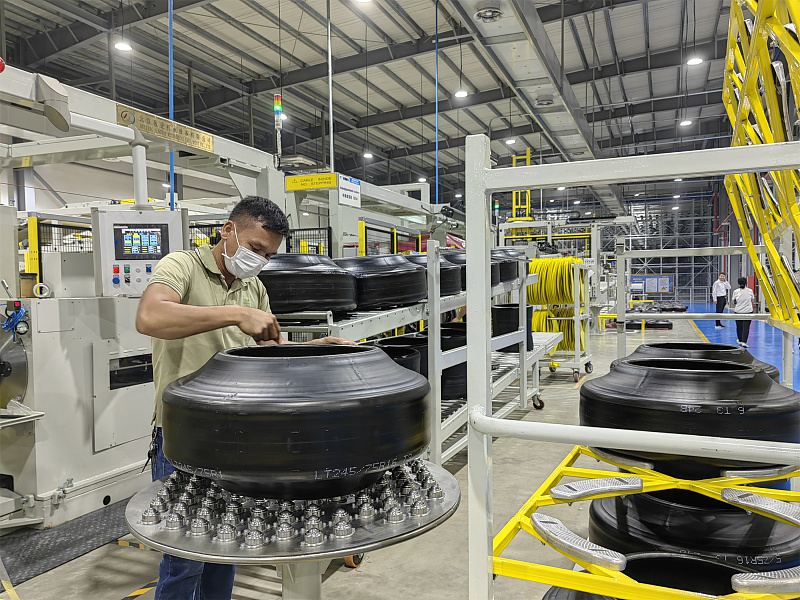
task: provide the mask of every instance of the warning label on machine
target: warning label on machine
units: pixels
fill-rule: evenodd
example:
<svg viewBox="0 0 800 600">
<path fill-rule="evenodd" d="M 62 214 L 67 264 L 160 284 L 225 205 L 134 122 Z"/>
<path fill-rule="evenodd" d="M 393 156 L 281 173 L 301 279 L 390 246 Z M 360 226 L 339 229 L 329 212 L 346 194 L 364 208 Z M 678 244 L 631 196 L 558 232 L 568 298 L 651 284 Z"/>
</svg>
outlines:
<svg viewBox="0 0 800 600">
<path fill-rule="evenodd" d="M 117 123 L 124 126 L 133 125 L 143 134 L 152 136 L 208 152 L 213 152 L 214 146 L 214 140 L 213 135 L 182 124 L 119 104 L 117 104 Z"/>
</svg>

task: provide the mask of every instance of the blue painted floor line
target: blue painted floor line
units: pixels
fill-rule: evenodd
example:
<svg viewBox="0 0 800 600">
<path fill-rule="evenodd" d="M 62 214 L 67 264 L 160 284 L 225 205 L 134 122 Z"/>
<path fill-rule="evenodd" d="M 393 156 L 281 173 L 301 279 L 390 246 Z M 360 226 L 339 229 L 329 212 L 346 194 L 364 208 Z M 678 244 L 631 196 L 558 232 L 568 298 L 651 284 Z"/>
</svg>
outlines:
<svg viewBox="0 0 800 600">
<path fill-rule="evenodd" d="M 755 358 L 774 365 L 782 371 L 782 347 L 783 339 L 781 330 L 772 327 L 761 321 L 753 321 L 751 324 L 750 333 L 748 341 L 749 351 Z M 711 343 L 720 343 L 736 345 L 737 340 L 736 327 L 736 322 L 732 320 L 726 321 L 723 317 L 721 321 L 725 328 L 718 331 L 715 327 L 716 323 L 712 320 L 694 320 L 695 324 Z M 800 392 L 800 354 L 795 340 L 793 344 L 794 384 L 794 389 Z M 695 303 L 689 305 L 688 311 L 694 313 L 712 313 L 716 310 L 711 303 L 705 304 Z M 725 312 L 730 314 L 730 310 Z"/>
</svg>

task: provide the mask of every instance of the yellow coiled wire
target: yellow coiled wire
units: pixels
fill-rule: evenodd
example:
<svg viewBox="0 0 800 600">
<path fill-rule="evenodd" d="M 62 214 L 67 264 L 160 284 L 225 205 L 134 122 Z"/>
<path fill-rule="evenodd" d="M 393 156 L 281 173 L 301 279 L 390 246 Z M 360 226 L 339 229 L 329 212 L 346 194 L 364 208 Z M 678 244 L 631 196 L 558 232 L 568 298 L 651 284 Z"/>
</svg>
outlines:
<svg viewBox="0 0 800 600">
<path fill-rule="evenodd" d="M 583 259 L 572 257 L 536 259 L 529 262 L 529 274 L 539 274 L 539 283 L 528 287 L 527 298 L 529 304 L 543 306 L 542 310 L 533 311 L 532 330 L 539 332 L 563 332 L 564 338 L 554 350 L 564 351 L 575 350 L 574 322 L 562 318 L 574 316 L 574 279 L 573 264 L 583 264 Z M 581 270 L 579 280 L 581 305 L 584 301 L 584 283 L 585 271 Z M 581 326 L 581 350 L 585 349 L 585 320 Z M 558 307 L 558 305 L 570 305 L 570 307 Z"/>
</svg>

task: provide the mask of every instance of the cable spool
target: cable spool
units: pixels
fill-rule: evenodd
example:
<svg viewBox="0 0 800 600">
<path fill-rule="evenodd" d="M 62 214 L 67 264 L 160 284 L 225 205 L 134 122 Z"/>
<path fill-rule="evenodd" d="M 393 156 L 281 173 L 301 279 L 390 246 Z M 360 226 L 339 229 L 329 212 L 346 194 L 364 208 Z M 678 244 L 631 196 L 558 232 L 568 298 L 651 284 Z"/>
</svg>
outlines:
<svg viewBox="0 0 800 600">
<path fill-rule="evenodd" d="M 649 552 L 627 555 L 627 566 L 622 572 L 640 583 L 680 589 L 714 597 L 732 594 L 731 577 L 737 573 L 752 572 L 750 568 L 729 564 L 721 564 L 705 558 L 683 554 Z M 555 587 L 551 587 L 541 600 L 616 600 L 607 596 Z"/>
<path fill-rule="evenodd" d="M 672 501 L 659 492 L 655 494 L 638 494 L 598 499 L 591 502 L 589 514 L 589 537 L 592 542 L 622 553 L 658 551 L 685 553 L 706 557 L 726 564 L 744 565 L 759 571 L 768 571 L 793 567 L 800 564 L 800 529 L 691 492 L 684 492 L 675 498 L 681 502 Z M 685 497 L 689 503 L 682 502 Z"/>
<path fill-rule="evenodd" d="M 529 262 L 529 274 L 539 274 L 539 284 L 528 286 L 528 303 L 534 305 L 574 304 L 574 292 L 573 287 L 574 279 L 573 264 L 584 264 L 582 259 L 571 257 L 543 259 L 534 259 Z M 583 285 L 585 272 L 581 270 L 579 280 L 581 286 L 580 299 L 583 303 Z"/>
<path fill-rule="evenodd" d="M 559 351 L 573 351 L 575 348 L 575 340 L 574 323 L 572 319 L 574 312 L 574 308 L 551 308 L 549 312 L 551 316 L 551 320 L 554 324 L 555 331 L 563 333 L 563 338 L 556 348 Z M 580 349 L 585 350 L 585 328 L 583 322 L 580 328 Z"/>
<path fill-rule="evenodd" d="M 641 344 L 632 354 L 625 358 L 687 358 L 711 360 L 721 360 L 756 366 L 763 369 L 774 380 L 780 382 L 780 372 L 778 368 L 772 365 L 754 358 L 750 352 L 739 346 L 723 344 L 696 342 L 662 342 L 658 343 Z M 616 360 L 611 365 L 612 369 L 616 366 Z"/>
<path fill-rule="evenodd" d="M 776 383 L 761 369 L 730 362 L 687 359 L 626 359 L 618 361 L 608 374 L 586 382 L 580 390 L 580 421 L 581 425 L 624 429 L 796 443 L 800 440 L 800 395 Z M 752 463 L 637 452 L 626 453 L 654 460 L 677 460 L 717 466 L 758 468 Z"/>
</svg>

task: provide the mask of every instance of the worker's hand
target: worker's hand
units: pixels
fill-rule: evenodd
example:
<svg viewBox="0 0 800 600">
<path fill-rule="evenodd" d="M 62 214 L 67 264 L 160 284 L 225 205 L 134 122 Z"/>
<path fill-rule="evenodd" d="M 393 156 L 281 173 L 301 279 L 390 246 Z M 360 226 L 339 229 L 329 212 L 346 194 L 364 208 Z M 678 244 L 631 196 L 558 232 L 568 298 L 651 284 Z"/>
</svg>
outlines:
<svg viewBox="0 0 800 600">
<path fill-rule="evenodd" d="M 277 319 L 273 314 L 257 309 L 242 307 L 239 321 L 237 324 L 241 331 L 250 336 L 258 343 L 267 342 L 271 341 L 280 344 L 282 340 L 280 328 Z"/>
<path fill-rule="evenodd" d="M 355 342 L 339 337 L 328 336 L 310 341 L 306 343 L 312 344 L 335 345 L 348 345 L 353 346 L 357 345 Z"/>
</svg>

